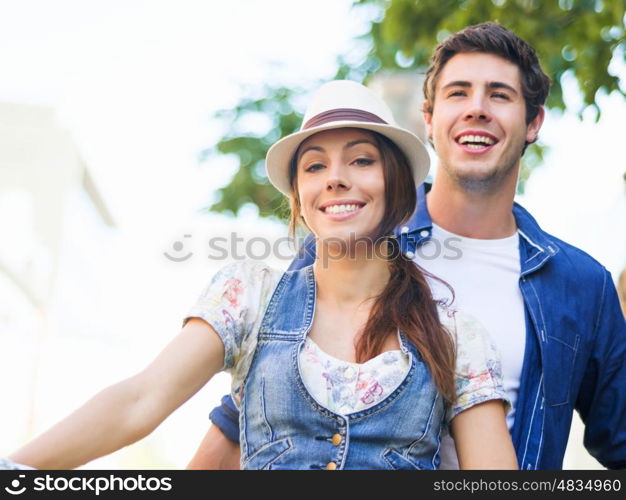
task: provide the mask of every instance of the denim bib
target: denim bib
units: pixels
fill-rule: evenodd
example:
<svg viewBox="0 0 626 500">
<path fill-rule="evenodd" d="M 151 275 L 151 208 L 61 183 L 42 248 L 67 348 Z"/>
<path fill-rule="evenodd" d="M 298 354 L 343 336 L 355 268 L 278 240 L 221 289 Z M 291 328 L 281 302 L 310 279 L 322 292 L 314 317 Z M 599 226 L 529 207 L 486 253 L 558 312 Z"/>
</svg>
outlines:
<svg viewBox="0 0 626 500">
<path fill-rule="evenodd" d="M 312 265 L 299 270 L 286 272 L 281 278 L 267 307 L 258 335 L 258 342 L 252 363 L 243 385 L 240 418 L 241 467 L 246 469 L 436 469 L 439 464 L 439 447 L 445 409 L 444 403 L 417 349 L 400 333 L 401 350 L 409 355 L 410 369 L 402 383 L 383 400 L 371 408 L 344 416 L 332 412 L 315 401 L 305 387 L 300 374 L 299 355 L 312 322 L 315 306 L 316 289 Z"/>
</svg>

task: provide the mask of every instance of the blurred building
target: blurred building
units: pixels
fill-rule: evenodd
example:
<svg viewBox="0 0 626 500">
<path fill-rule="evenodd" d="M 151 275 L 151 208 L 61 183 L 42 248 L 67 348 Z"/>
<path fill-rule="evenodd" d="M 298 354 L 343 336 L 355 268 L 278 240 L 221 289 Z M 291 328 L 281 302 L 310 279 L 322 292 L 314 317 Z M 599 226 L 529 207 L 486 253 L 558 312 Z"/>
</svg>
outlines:
<svg viewBox="0 0 626 500">
<path fill-rule="evenodd" d="M 424 76 L 414 71 L 404 72 L 380 72 L 373 76 L 367 85 L 382 98 L 389 106 L 398 124 L 412 131 L 426 144 L 428 141 L 424 122 L 422 116 L 423 91 L 422 91 Z"/>
<path fill-rule="evenodd" d="M 3 412 L 3 425 L 0 431 L 0 442 L 9 449 L 23 442 L 33 429 L 34 407 L 41 384 L 38 375 L 43 354 L 42 346 L 49 332 L 49 322 L 52 311 L 63 297 L 56 297 L 56 281 L 63 254 L 64 243 L 71 237 L 68 217 L 72 211 L 81 210 L 88 213 L 92 224 L 100 233 L 116 225 L 68 131 L 60 124 L 53 109 L 36 106 L 0 102 L 0 346 L 0 375 L 3 382 L 0 386 L 1 401 L 10 402 L 11 411 Z"/>
</svg>

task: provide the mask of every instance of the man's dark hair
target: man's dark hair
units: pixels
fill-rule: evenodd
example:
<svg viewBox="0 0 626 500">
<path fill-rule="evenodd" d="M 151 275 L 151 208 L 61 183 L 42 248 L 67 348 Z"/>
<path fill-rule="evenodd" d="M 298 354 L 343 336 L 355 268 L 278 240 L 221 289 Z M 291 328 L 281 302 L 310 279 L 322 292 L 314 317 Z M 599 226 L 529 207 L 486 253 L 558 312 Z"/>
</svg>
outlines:
<svg viewBox="0 0 626 500">
<path fill-rule="evenodd" d="M 497 55 L 517 65 L 520 70 L 521 83 L 522 91 L 526 106 L 526 123 L 530 123 L 538 115 L 540 107 L 544 104 L 548 94 L 550 83 L 548 76 L 543 72 L 535 51 L 531 46 L 509 30 L 494 22 L 487 22 L 481 24 L 470 26 L 452 35 L 437 46 L 431 59 L 431 63 L 427 71 L 424 83 L 424 94 L 426 102 L 424 108 L 425 112 L 432 113 L 434 104 L 436 83 L 441 72 L 446 63 L 454 56 L 461 53 L 483 53 Z"/>
</svg>

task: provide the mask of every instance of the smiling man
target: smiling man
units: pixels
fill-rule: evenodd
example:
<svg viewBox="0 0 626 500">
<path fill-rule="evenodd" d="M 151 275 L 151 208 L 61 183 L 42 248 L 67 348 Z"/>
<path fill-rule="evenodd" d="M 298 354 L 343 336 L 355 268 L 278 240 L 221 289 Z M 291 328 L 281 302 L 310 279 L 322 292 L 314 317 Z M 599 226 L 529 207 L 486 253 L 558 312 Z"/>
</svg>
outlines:
<svg viewBox="0 0 626 500">
<path fill-rule="evenodd" d="M 482 194 L 492 192 L 510 204 L 510 194 L 515 192 L 519 164 L 522 152 L 526 144 L 535 141 L 544 116 L 542 108 L 527 122 L 525 101 L 521 86 L 520 69 L 515 64 L 495 55 L 482 53 L 461 53 L 450 59 L 445 65 L 438 76 L 433 96 L 429 96 L 433 103 L 428 105 L 425 117 L 428 130 L 440 159 L 439 166 L 445 170 L 446 175 L 441 176 L 442 183 L 437 189 L 445 189 L 458 186 L 463 192 L 476 192 Z"/>
<path fill-rule="evenodd" d="M 610 274 L 604 267 L 580 250 L 544 232 L 528 212 L 513 202 L 521 159 L 527 145 L 535 141 L 542 125 L 549 84 L 533 48 L 497 23 L 483 23 L 454 34 L 436 48 L 424 85 L 424 116 L 429 136 L 440 160 L 433 187 L 419 187 L 418 205 L 412 219 L 397 231 L 404 252 L 425 269 L 449 283 L 455 290 L 455 306 L 473 315 L 487 329 L 501 353 L 505 388 L 514 408 L 506 418 L 522 469 L 561 469 L 574 409 L 578 411 L 586 426 L 584 445 L 607 468 L 626 468 L 626 326 Z M 236 466 L 238 433 L 236 410 L 228 398 L 211 414 L 213 425 L 189 467 L 223 468 Z M 456 459 L 453 440 L 448 436 L 442 440 L 442 468 L 455 468 Z M 312 263 L 312 240 L 292 265 L 292 269 Z M 440 299 L 450 298 L 448 289 L 433 281 L 433 294 Z M 449 254 L 436 249 L 449 248 L 453 241 L 455 251 Z"/>
</svg>

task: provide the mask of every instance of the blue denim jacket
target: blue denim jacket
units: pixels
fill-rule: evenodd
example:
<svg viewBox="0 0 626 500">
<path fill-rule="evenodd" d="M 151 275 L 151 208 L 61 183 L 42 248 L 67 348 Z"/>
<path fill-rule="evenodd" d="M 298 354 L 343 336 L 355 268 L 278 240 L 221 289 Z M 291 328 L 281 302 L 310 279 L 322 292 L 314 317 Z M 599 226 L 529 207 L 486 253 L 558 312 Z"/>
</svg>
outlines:
<svg viewBox="0 0 626 500">
<path fill-rule="evenodd" d="M 561 469 L 574 409 L 578 411 L 585 425 L 584 443 L 588 451 L 607 468 L 626 468 L 626 325 L 610 274 L 604 267 L 584 252 L 544 232 L 530 214 L 518 204 L 514 204 L 513 211 L 520 234 L 520 256 L 521 272 L 519 284 L 524 301 L 526 322 L 526 346 L 512 436 L 521 469 Z M 409 233 L 397 232 L 403 252 L 413 251 L 430 238 L 432 223 L 426 207 L 424 186 L 418 188 L 418 206 L 408 225 Z M 222 406 L 212 411 L 211 418 L 232 440 L 237 440 L 236 420 L 226 418 L 232 403 L 224 398 Z M 290 269 L 296 269 L 310 264 L 315 257 L 312 239 L 294 260 Z"/>
<path fill-rule="evenodd" d="M 283 274 L 268 305 L 258 333 L 258 342 L 251 365 L 243 386 L 240 424 L 241 464 L 244 469 L 324 469 L 328 467 L 344 469 L 436 469 L 439 464 L 439 449 L 445 406 L 425 364 L 416 348 L 400 332 L 399 337 L 401 349 L 409 355 L 409 371 L 398 387 L 384 399 L 372 407 L 344 416 L 332 412 L 320 405 L 310 394 L 301 378 L 299 354 L 312 323 L 315 308 L 316 288 L 312 265 Z"/>
</svg>

